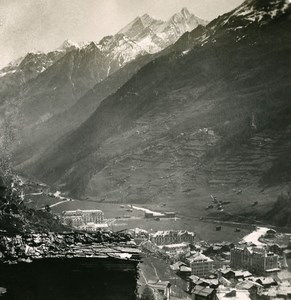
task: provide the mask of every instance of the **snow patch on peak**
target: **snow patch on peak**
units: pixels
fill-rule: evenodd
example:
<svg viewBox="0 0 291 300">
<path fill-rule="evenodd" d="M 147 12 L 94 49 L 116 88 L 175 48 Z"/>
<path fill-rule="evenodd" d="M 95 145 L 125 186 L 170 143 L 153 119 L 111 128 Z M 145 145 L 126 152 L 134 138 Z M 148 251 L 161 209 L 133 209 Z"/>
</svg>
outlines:
<svg viewBox="0 0 291 300">
<path fill-rule="evenodd" d="M 70 50 L 76 48 L 76 49 L 81 47 L 80 46 L 80 45 L 68 39 L 67 40 L 66 39 L 58 49 L 59 50 Z"/>
<path fill-rule="evenodd" d="M 224 21 L 221 25 L 229 25 L 230 21 L 235 18 L 239 18 L 242 22 L 246 22 L 246 24 L 255 22 L 259 24 L 259 25 L 263 25 L 267 23 L 271 20 L 285 13 L 289 9 L 291 8 L 291 2 L 288 0 L 273 0 L 269 1 L 257 0 L 247 0 L 234 10 L 230 13 L 225 15 L 227 16 Z"/>
<path fill-rule="evenodd" d="M 190 14 L 189 10 L 185 7 L 183 9 L 182 7 L 181 13 L 186 17 L 190 15 Z"/>
<path fill-rule="evenodd" d="M 187 31 L 191 31 L 200 25 L 205 26 L 208 22 L 201 19 L 190 13 L 188 9 L 184 7 L 181 11 L 175 14 L 170 18 L 166 21 L 157 20 L 146 14 L 140 17 L 135 18 L 135 19 L 119 31 L 118 34 L 122 34 L 128 37 L 142 48 L 149 53 L 155 53 L 161 50 L 174 43 Z"/>
<path fill-rule="evenodd" d="M 145 28 L 149 27 L 154 22 L 159 20 L 157 20 L 151 17 L 146 13 L 147 14 L 145 14 L 141 17 L 140 18 L 141 21 Z"/>
</svg>

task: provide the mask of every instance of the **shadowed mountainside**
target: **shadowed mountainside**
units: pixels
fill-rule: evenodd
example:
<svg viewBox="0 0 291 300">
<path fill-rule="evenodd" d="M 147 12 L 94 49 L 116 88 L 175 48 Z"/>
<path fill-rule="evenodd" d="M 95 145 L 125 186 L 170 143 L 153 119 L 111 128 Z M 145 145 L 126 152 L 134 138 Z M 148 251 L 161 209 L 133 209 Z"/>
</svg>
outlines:
<svg viewBox="0 0 291 300">
<path fill-rule="evenodd" d="M 0 71 L 0 82 L 11 81 L 11 75 L 14 79 L 14 86 L 19 85 L 7 99 L 0 111 L 5 115 L 8 110 L 15 119 L 14 123 L 18 130 L 19 141 L 14 154 L 15 165 L 24 164 L 26 160 L 33 161 L 50 145 L 67 132 L 75 129 L 92 114 L 102 100 L 112 94 L 136 73 L 141 67 L 155 57 L 148 53 L 156 53 L 177 41 L 182 34 L 195 28 L 201 24 L 206 26 L 207 22 L 198 18 L 184 8 L 166 21 L 156 20 L 146 14 L 136 18 L 116 34 L 102 38 L 98 43 L 92 42 L 81 46 L 70 41 L 65 41 L 59 49 L 48 54 L 40 53 L 33 53 Z M 30 75 L 30 80 L 20 80 L 20 76 L 23 72 L 23 65 L 35 76 Z M 4 89 L 9 90 L 10 85 Z"/>
<path fill-rule="evenodd" d="M 64 134 L 75 129 L 83 123 L 96 109 L 102 100 L 103 100 L 111 94 L 115 92 L 143 66 L 151 60 L 155 55 L 146 55 L 138 58 L 131 62 L 102 81 L 97 84 L 82 97 L 71 107 L 67 110 L 54 116 L 45 122 L 33 127 L 25 134 L 23 136 L 21 144 L 17 146 L 14 152 L 14 161 L 17 166 L 20 162 L 22 169 L 26 163 L 31 163 L 39 156 L 41 156 L 43 151 L 58 140 Z"/>
<path fill-rule="evenodd" d="M 236 188 L 248 190 L 256 194 L 262 189 L 263 177 L 286 153 L 290 153 L 290 83 L 290 8 L 284 6 L 285 1 L 277 1 L 274 7 L 267 7 L 257 1 L 246 1 L 241 7 L 211 22 L 205 30 L 200 27 L 180 39 L 171 51 L 178 50 L 154 60 L 144 67 L 118 91 L 103 101 L 87 121 L 47 150 L 41 159 L 27 169 L 30 173 L 51 184 L 55 184 L 73 195 L 118 201 L 148 202 L 153 201 L 181 201 L 195 197 L 195 189 L 202 188 L 205 194 L 213 192 L 226 194 Z M 243 11 L 252 11 L 249 19 Z M 276 15 L 270 17 L 275 9 Z M 246 206 L 252 200 L 246 200 Z"/>
</svg>

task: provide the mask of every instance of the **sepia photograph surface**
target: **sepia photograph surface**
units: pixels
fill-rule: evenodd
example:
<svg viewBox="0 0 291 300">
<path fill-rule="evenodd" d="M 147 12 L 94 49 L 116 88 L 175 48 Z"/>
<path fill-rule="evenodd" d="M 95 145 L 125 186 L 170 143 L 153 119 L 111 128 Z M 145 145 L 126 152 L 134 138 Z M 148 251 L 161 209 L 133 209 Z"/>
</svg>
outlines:
<svg viewBox="0 0 291 300">
<path fill-rule="evenodd" d="M 0 300 L 266 300 L 291 299 L 291 0 L 0 0 Z"/>
</svg>

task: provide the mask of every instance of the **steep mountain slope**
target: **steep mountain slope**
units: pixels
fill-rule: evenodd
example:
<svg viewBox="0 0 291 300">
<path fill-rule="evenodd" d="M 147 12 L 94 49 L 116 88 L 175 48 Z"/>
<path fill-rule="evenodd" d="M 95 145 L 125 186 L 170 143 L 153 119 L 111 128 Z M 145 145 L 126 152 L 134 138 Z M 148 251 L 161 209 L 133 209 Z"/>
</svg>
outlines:
<svg viewBox="0 0 291 300">
<path fill-rule="evenodd" d="M 124 36 L 118 35 L 119 36 L 105 38 L 98 44 L 93 42 L 81 47 L 68 47 L 69 51 L 59 60 L 37 76 L 34 80 L 27 82 L 22 92 L 13 99 L 9 99 L 10 103 L 13 101 L 18 103 L 19 114 L 22 116 L 22 125 L 24 129 L 24 135 L 29 133 L 32 128 L 46 121 L 55 115 L 63 112 L 75 104 L 78 99 L 82 96 L 97 83 L 105 79 L 108 75 L 112 74 L 127 63 L 140 55 L 145 55 L 147 52 Z"/>
<path fill-rule="evenodd" d="M 153 59 L 153 55 L 146 55 L 138 58 L 131 62 L 102 81 L 97 84 L 82 97 L 71 107 L 67 110 L 54 116 L 45 122 L 43 122 L 32 128 L 30 128 L 29 133 L 23 140 L 21 144 L 17 146 L 13 156 L 14 162 L 17 168 L 24 169 L 26 164 L 36 160 L 38 156 L 41 156 L 43 151 L 53 144 L 64 134 L 75 129 L 83 123 L 95 110 L 99 106 L 100 102 L 111 94 L 115 92 L 139 70 L 143 66 Z"/>
<path fill-rule="evenodd" d="M 261 194 L 264 175 L 284 156 L 287 162 L 291 152 L 290 133 L 291 108 L 289 99 L 290 89 L 290 67 L 288 63 L 290 55 L 290 6 L 284 6 L 285 1 L 274 1 L 270 10 L 272 17 L 261 22 L 251 19 L 242 27 L 236 27 L 232 21 L 224 24 L 223 20 L 236 19 L 236 24 L 244 23 L 246 12 L 253 8 L 256 15 L 265 15 L 265 4 L 260 1 L 247 1 L 242 5 L 244 12 L 240 10 L 242 17 L 238 16 L 235 10 L 210 23 L 205 30 L 198 28 L 181 39 L 173 48 L 180 50 L 154 60 L 144 67 L 129 81 L 113 95 L 104 100 L 91 117 L 76 130 L 48 150 L 42 158 L 28 169 L 30 173 L 75 195 L 115 201 L 132 201 L 136 202 L 165 201 L 175 202 L 192 201 L 193 197 L 215 193 L 226 199 L 232 199 L 229 210 L 236 210 L 242 205 L 253 203 L 254 195 L 266 202 L 272 201 L 273 193 Z M 244 190 L 244 203 L 240 197 L 237 189 Z M 291 178 L 282 177 L 282 185 Z M 271 187 L 269 182 L 264 189 Z M 273 13 L 278 4 L 278 9 Z"/>
<path fill-rule="evenodd" d="M 68 108 L 75 103 L 77 99 L 83 95 L 86 91 L 94 86 L 98 82 L 106 78 L 107 70 L 104 64 L 105 56 L 97 47 L 95 43 L 92 43 L 81 49 L 78 48 L 70 51 L 48 69 L 40 74 L 35 80 L 29 83 L 21 96 L 20 111 L 24 118 L 24 127 L 34 126 L 50 118 L 57 113 L 61 112 Z"/>
<path fill-rule="evenodd" d="M 134 59 L 149 52 L 156 52 L 161 50 L 173 43 L 187 30 L 191 30 L 199 24 L 206 23 L 193 15 L 184 8 L 180 13 L 176 14 L 169 20 L 165 22 L 155 20 L 147 16 L 139 17 L 115 35 L 105 37 L 99 42 L 86 43 L 82 47 L 68 40 L 63 43 L 60 48 L 47 54 L 41 53 L 27 55 L 22 61 L 4 68 L 1 72 L 1 91 L 7 93 L 12 90 L 12 86 L 21 86 L 26 83 L 21 92 L 17 87 L 10 95 L 9 102 L 19 103 L 19 109 L 23 122 L 23 127 L 31 127 L 45 121 L 58 113 L 62 112 L 71 106 L 82 96 L 97 83 L 103 80 Z M 160 40 L 159 47 L 153 51 L 149 51 L 148 47 L 151 43 L 155 43 L 156 38 Z"/>
<path fill-rule="evenodd" d="M 138 17 L 120 32 L 113 36 L 104 37 L 99 43 L 86 43 L 82 46 L 76 44 L 71 41 L 65 41 L 58 50 L 68 52 L 63 57 L 32 81 L 28 82 L 22 93 L 8 103 L 15 102 L 20 116 L 16 121 L 18 128 L 23 127 L 20 131 L 21 141 L 17 146 L 14 156 L 15 164 L 23 163 L 27 160 L 33 160 L 36 155 L 53 143 L 62 135 L 80 125 L 97 107 L 101 100 L 113 93 L 120 87 L 141 67 L 152 59 L 148 52 L 155 52 L 164 48 L 177 40 L 179 36 L 186 31 L 196 27 L 198 23 L 206 23 L 191 14 L 184 8 L 181 13 L 175 14 L 168 22 L 157 21 L 148 16 Z M 151 38 L 153 33 L 152 28 L 160 32 L 163 41 L 155 51 L 149 51 L 145 46 L 152 44 Z"/>
<path fill-rule="evenodd" d="M 3 116 L 14 107 L 13 115 L 17 114 L 16 127 L 21 128 L 20 133 L 24 139 L 30 135 L 30 131 L 35 128 L 40 124 L 44 123 L 55 115 L 63 112 L 75 104 L 78 99 L 82 96 L 97 83 L 105 79 L 108 75 L 112 74 L 127 63 L 141 55 L 148 53 L 124 35 L 117 35 L 102 39 L 98 44 L 93 42 L 80 46 L 66 40 L 61 47 L 55 51 L 48 54 L 41 53 L 37 54 L 29 54 L 23 59 L 19 65 L 16 64 L 2 70 L 1 85 L 1 90 L 4 100 L 0 112 Z"/>
<path fill-rule="evenodd" d="M 287 194 L 280 194 L 277 199 L 273 206 L 263 217 L 266 221 L 275 224 L 276 226 L 285 227 L 289 227 L 290 229 L 291 223 L 291 197 L 290 192 L 289 190 Z"/>
<path fill-rule="evenodd" d="M 53 64 L 65 54 L 66 50 L 61 51 L 53 51 L 46 54 L 41 52 L 35 53 L 28 53 L 24 58 L 20 58 L 14 62 L 11 63 L 6 67 L 0 70 L 0 98 L 1 100 L 0 105 L 5 105 L 5 100 L 9 99 L 13 96 L 20 92 L 21 89 L 26 82 L 35 78 Z"/>
<path fill-rule="evenodd" d="M 21 57 L 15 61 L 12 62 L 7 66 L 0 70 L 0 92 L 1 104 L 5 103 L 5 100 L 8 100 L 8 105 L 12 97 L 18 95 L 24 87 L 27 82 L 34 79 L 43 72 L 55 63 L 61 58 L 68 52 L 76 49 L 81 47 L 71 41 L 67 40 L 57 49 L 48 53 L 38 52 L 32 52 L 28 53 L 25 57 Z"/>
</svg>

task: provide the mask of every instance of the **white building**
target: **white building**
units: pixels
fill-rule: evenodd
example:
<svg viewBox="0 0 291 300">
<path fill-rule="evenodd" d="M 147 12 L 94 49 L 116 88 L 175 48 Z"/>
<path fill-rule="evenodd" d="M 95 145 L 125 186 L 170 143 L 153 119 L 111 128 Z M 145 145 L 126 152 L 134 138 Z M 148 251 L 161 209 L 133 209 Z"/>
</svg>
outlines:
<svg viewBox="0 0 291 300">
<path fill-rule="evenodd" d="M 67 211 L 63 211 L 62 213 L 62 217 L 63 223 L 70 226 L 77 227 L 83 226 L 89 223 L 99 224 L 103 223 L 104 219 L 104 213 L 100 210 L 71 210 Z"/>
<path fill-rule="evenodd" d="M 190 252 L 190 245 L 187 243 L 182 243 L 178 244 L 171 244 L 167 245 L 159 246 L 159 248 L 165 251 L 168 255 L 172 257 L 173 256 L 177 256 L 177 255 Z"/>
<path fill-rule="evenodd" d="M 190 266 L 192 270 L 192 274 L 200 277 L 204 277 L 209 275 L 213 269 L 213 260 L 210 258 L 199 252 L 196 252 L 195 254 L 188 258 L 187 259 L 187 260 L 190 264 Z"/>
<path fill-rule="evenodd" d="M 104 223 L 96 223 L 98 224 L 94 223 L 90 222 L 91 223 L 88 223 L 79 227 L 79 229 L 86 231 L 95 232 L 95 231 L 99 231 L 100 229 L 104 229 L 108 228 L 108 224 Z"/>
<path fill-rule="evenodd" d="M 193 244 L 195 239 L 195 233 L 193 232 L 189 232 L 185 230 L 178 230 L 180 231 L 174 230 L 170 230 L 168 231 L 158 231 L 152 234 L 150 234 L 150 240 L 156 244 L 159 245 L 177 244 L 182 243 L 186 243 Z"/>
</svg>

